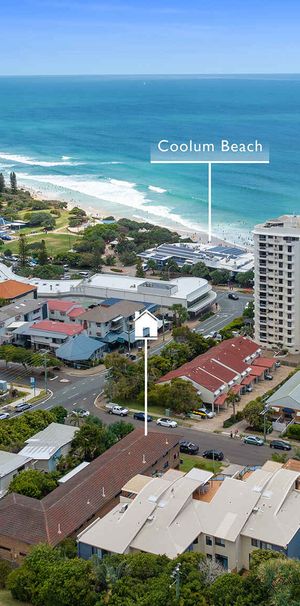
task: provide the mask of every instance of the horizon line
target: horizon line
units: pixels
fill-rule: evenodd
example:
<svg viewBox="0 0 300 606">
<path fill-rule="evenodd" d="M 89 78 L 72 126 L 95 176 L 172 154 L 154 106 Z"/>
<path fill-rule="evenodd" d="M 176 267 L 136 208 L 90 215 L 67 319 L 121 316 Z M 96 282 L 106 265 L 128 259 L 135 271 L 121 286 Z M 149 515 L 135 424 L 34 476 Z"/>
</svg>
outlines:
<svg viewBox="0 0 300 606">
<path fill-rule="evenodd" d="M 232 72 L 220 73 L 216 72 L 206 73 L 197 73 L 193 72 L 189 73 L 158 73 L 150 72 L 148 73 L 70 73 L 59 74 L 55 73 L 43 74 L 39 73 L 25 74 L 0 74 L 0 78 L 9 78 L 18 77 L 22 78 L 33 77 L 201 77 L 218 77 L 222 78 L 231 77 L 241 77 L 256 76 L 260 77 L 267 76 L 300 76 L 300 72 Z"/>
</svg>

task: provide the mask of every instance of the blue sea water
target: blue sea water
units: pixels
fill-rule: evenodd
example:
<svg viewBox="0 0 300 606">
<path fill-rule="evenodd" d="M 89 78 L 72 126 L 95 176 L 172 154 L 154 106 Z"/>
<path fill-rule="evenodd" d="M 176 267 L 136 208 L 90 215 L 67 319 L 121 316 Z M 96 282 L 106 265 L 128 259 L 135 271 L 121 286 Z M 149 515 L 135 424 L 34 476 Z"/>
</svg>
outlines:
<svg viewBox="0 0 300 606">
<path fill-rule="evenodd" d="M 15 170 L 20 183 L 51 195 L 74 201 L 90 209 L 97 209 L 102 215 L 113 214 L 133 217 L 193 231 L 207 227 L 207 169 L 205 165 L 150 165 L 150 146 L 163 138 L 175 141 L 215 142 L 224 138 L 236 143 L 259 140 L 270 147 L 270 165 L 235 165 L 213 166 L 213 233 L 223 238 L 242 243 L 249 242 L 249 235 L 254 224 L 283 213 L 300 213 L 300 76 L 231 77 L 4 77 L 0 78 L 0 169 L 6 173 Z"/>
</svg>

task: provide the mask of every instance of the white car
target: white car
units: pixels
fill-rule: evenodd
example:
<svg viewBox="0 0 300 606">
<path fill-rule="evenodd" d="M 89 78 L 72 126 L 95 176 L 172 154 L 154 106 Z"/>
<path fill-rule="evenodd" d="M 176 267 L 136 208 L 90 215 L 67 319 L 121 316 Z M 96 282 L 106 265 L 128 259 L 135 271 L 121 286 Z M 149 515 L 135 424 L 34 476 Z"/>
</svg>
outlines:
<svg viewBox="0 0 300 606">
<path fill-rule="evenodd" d="M 164 426 L 165 427 L 176 428 L 177 426 L 177 422 L 172 420 L 173 419 L 165 418 L 159 418 L 156 423 L 158 425 Z"/>
<path fill-rule="evenodd" d="M 8 419 L 10 415 L 8 414 L 10 413 L 5 412 L 1 412 L 0 415 L 0 420 Z"/>
</svg>

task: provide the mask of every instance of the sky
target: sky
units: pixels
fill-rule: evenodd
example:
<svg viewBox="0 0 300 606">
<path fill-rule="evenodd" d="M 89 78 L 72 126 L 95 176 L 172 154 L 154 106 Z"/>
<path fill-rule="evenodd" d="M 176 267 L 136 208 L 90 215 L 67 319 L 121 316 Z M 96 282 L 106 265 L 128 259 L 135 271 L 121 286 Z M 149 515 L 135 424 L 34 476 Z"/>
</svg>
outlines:
<svg viewBox="0 0 300 606">
<path fill-rule="evenodd" d="M 250 73 L 298 73 L 300 69 L 300 38 L 299 34 L 300 4 L 298 0 L 1 0 L 0 75 L 129 74 L 227 74 Z"/>
</svg>

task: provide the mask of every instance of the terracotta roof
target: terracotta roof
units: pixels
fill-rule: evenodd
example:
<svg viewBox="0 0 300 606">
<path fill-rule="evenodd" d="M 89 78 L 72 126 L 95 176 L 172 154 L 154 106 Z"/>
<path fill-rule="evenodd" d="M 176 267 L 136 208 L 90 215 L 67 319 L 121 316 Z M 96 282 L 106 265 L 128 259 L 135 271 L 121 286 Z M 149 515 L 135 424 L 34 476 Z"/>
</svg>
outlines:
<svg viewBox="0 0 300 606">
<path fill-rule="evenodd" d="M 253 381 L 253 376 L 249 375 L 242 380 L 241 385 L 246 385 L 246 386 L 251 384 Z"/>
<path fill-rule="evenodd" d="M 149 432 L 148 437 L 144 436 L 143 429 L 136 429 L 91 463 L 67 482 L 61 485 L 40 501 L 32 498 L 13 493 L 6 496 L 0 500 L 0 535 L 13 538 L 29 544 L 36 544 L 40 542 L 47 542 L 54 546 L 66 537 L 72 534 L 85 524 L 105 505 L 120 493 L 122 488 L 130 478 L 139 473 L 145 474 L 154 464 L 179 442 L 180 436 L 173 433 Z"/>
<path fill-rule="evenodd" d="M 85 312 L 85 308 L 81 307 L 83 306 L 74 307 L 71 311 L 67 312 L 67 316 L 70 318 L 75 318 L 81 315 Z"/>
<path fill-rule="evenodd" d="M 293 471 L 300 472 L 300 461 L 295 459 L 289 459 L 283 466 L 284 468 L 289 469 Z"/>
<path fill-rule="evenodd" d="M 236 394 L 240 394 L 241 389 L 241 385 L 239 384 L 235 384 L 237 385 L 232 386 L 229 391 L 232 393 Z"/>
<path fill-rule="evenodd" d="M 259 377 L 264 373 L 264 367 L 254 366 L 249 367 L 251 368 L 250 375 L 254 376 Z"/>
<path fill-rule="evenodd" d="M 228 395 L 227 393 L 219 395 L 216 399 L 215 402 L 216 405 L 224 405 L 226 401 Z"/>
<path fill-rule="evenodd" d="M 49 311 L 58 311 L 67 312 L 77 305 L 78 306 L 80 305 L 74 301 L 65 300 L 57 299 L 51 299 L 49 300 L 48 301 L 48 307 Z"/>
<path fill-rule="evenodd" d="M 71 336 L 82 332 L 83 328 L 80 324 L 72 323 L 73 324 L 47 320 L 43 320 L 33 324 L 31 327 L 31 331 L 38 330 L 60 333 L 65 334 Z"/>
<path fill-rule="evenodd" d="M 80 320 L 84 320 L 88 321 L 101 323 L 104 322 L 108 322 L 119 316 L 128 317 L 134 315 L 135 311 L 139 311 L 145 308 L 143 303 L 127 301 L 121 301 L 108 307 L 100 305 L 90 309 L 81 315 Z"/>
<path fill-rule="evenodd" d="M 0 283 L 0 298 L 9 300 L 17 298 L 27 294 L 31 292 L 35 292 L 38 287 L 30 284 L 26 284 L 20 281 L 12 280 L 5 280 Z"/>
<path fill-rule="evenodd" d="M 272 368 L 274 365 L 276 360 L 274 358 L 270 358 L 260 357 L 254 360 L 252 364 L 255 366 L 259 366 L 268 369 Z"/>
<path fill-rule="evenodd" d="M 178 377 L 185 377 L 189 378 L 213 393 L 223 385 L 228 383 L 235 378 L 237 374 L 244 372 L 249 368 L 249 364 L 244 362 L 245 358 L 253 354 L 258 351 L 259 346 L 250 339 L 243 337 L 238 337 L 226 340 L 190 361 L 179 368 L 168 373 L 160 378 L 158 382 L 166 382 Z"/>
</svg>

